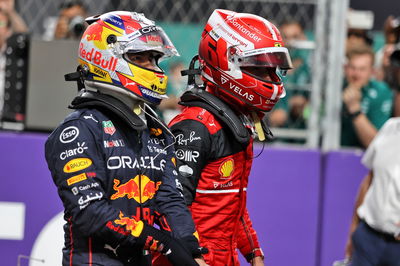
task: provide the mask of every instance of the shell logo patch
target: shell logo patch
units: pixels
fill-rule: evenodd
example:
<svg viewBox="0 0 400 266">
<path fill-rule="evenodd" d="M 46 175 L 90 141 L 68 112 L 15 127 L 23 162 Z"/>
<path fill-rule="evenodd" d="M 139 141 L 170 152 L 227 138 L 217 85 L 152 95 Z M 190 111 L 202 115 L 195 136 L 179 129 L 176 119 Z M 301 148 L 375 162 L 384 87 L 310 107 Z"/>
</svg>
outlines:
<svg viewBox="0 0 400 266">
<path fill-rule="evenodd" d="M 234 169 L 234 161 L 233 159 L 229 159 L 225 161 L 224 161 L 219 168 L 219 173 L 221 174 L 221 178 L 227 179 L 230 178 L 232 173 L 233 173 Z"/>
</svg>

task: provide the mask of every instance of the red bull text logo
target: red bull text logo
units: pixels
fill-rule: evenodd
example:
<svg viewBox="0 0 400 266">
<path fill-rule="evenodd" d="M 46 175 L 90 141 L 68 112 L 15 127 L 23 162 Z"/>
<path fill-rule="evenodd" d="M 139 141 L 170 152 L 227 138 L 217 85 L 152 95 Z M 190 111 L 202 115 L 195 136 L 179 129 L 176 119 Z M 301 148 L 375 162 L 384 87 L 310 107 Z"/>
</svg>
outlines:
<svg viewBox="0 0 400 266">
<path fill-rule="evenodd" d="M 102 53 L 98 51 L 93 48 L 89 51 L 84 48 L 82 43 L 81 42 L 79 49 L 79 53 L 80 57 L 86 59 L 87 61 L 99 66 L 103 68 L 103 69 L 107 69 L 111 71 L 115 71 L 118 60 L 117 58 L 112 57 L 107 60 L 103 57 Z"/>
<path fill-rule="evenodd" d="M 139 203 L 143 203 L 150 199 L 152 199 L 161 185 L 161 181 L 155 182 L 151 181 L 147 176 L 143 175 L 137 175 L 135 178 L 131 179 L 125 183 L 121 184 L 119 179 L 114 179 L 114 183 L 113 188 L 116 192 L 111 196 L 111 201 L 119 198 L 127 197 L 129 199 L 133 199 Z"/>
<path fill-rule="evenodd" d="M 147 42 L 150 42 L 158 44 L 162 44 L 162 38 L 158 35 L 148 35 L 147 38 Z"/>
</svg>

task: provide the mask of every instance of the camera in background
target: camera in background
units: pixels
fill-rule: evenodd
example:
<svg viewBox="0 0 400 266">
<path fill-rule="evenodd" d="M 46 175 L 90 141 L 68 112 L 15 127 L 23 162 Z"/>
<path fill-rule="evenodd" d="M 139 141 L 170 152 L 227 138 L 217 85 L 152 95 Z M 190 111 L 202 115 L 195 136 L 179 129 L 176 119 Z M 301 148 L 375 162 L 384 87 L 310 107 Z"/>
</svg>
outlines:
<svg viewBox="0 0 400 266">
<path fill-rule="evenodd" d="M 391 65 L 394 67 L 400 68 L 400 16 L 398 16 L 390 21 L 390 29 L 389 29 L 393 35 L 393 39 L 395 40 L 395 46 L 394 50 L 391 55 L 390 58 Z"/>
<path fill-rule="evenodd" d="M 75 16 L 70 20 L 69 25 L 68 27 L 70 36 L 73 38 L 79 39 L 83 33 L 86 28 L 86 23 L 84 17 L 80 16 Z"/>
<path fill-rule="evenodd" d="M 86 28 L 87 24 L 84 20 L 87 16 L 87 9 L 82 1 L 72 0 L 74 1 L 67 1 L 63 2 L 60 6 L 60 10 L 55 29 L 54 34 L 54 39 L 79 39 Z"/>
</svg>

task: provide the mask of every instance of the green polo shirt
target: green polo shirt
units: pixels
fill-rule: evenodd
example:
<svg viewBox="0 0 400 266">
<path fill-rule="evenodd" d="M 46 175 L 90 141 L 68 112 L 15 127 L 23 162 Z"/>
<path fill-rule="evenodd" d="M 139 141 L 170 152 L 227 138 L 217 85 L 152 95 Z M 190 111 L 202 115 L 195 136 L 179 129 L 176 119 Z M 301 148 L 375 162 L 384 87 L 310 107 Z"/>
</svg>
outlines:
<svg viewBox="0 0 400 266">
<path fill-rule="evenodd" d="M 375 127 L 379 130 L 384 123 L 390 118 L 392 113 L 393 97 L 393 93 L 386 83 L 374 80 L 370 80 L 368 84 L 362 88 L 361 110 L 367 117 Z M 351 118 L 347 114 L 346 116 L 345 106 L 342 107 L 341 124 L 341 145 L 344 146 L 363 147 L 359 141 L 354 128 Z"/>
</svg>

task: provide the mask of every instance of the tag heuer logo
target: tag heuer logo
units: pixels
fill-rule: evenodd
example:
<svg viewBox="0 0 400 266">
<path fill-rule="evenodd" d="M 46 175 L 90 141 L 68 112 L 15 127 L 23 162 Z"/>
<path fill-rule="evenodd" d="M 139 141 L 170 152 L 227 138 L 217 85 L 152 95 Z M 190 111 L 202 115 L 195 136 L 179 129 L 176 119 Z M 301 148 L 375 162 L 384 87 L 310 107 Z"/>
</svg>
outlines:
<svg viewBox="0 0 400 266">
<path fill-rule="evenodd" d="M 112 122 L 112 121 L 108 120 L 110 121 L 102 121 L 102 125 L 105 133 L 108 134 L 113 135 L 116 131 L 116 130 Z"/>
</svg>

